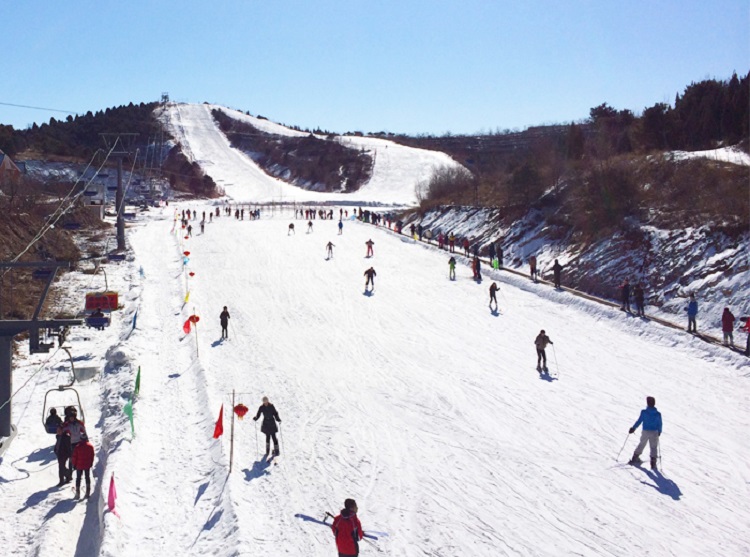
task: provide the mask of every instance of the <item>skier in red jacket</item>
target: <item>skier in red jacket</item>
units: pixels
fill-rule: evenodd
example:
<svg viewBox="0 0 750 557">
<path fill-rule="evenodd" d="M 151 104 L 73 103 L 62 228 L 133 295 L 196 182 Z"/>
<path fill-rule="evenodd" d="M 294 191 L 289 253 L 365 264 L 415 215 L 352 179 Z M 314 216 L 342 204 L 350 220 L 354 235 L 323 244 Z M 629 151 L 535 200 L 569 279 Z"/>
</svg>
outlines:
<svg viewBox="0 0 750 557">
<path fill-rule="evenodd" d="M 87 434 L 83 434 L 79 442 L 73 451 L 71 460 L 76 472 L 76 490 L 75 499 L 80 499 L 80 490 L 82 471 L 85 475 L 86 491 L 85 498 L 89 498 L 90 494 L 90 470 L 93 464 L 95 452 L 93 446 L 88 440 Z"/>
<path fill-rule="evenodd" d="M 356 514 L 358 509 L 356 502 L 352 499 L 346 499 L 344 507 L 339 515 L 335 517 L 332 526 L 332 530 L 335 537 L 339 557 L 357 557 L 359 554 L 359 542 L 364 536 L 361 524 Z"/>
</svg>

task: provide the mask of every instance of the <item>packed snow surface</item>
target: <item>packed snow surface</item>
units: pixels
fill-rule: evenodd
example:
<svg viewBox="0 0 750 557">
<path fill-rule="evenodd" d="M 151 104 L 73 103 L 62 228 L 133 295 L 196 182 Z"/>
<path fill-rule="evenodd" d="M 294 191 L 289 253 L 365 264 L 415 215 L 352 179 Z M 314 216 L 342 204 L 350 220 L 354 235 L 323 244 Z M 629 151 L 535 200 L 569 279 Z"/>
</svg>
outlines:
<svg viewBox="0 0 750 557">
<path fill-rule="evenodd" d="M 699 151 L 674 151 L 669 154 L 676 160 L 682 160 L 696 158 L 706 158 L 717 161 L 721 161 L 744 166 L 750 166 L 750 154 L 734 147 L 725 147 L 716 149 Z"/>
<path fill-rule="evenodd" d="M 370 225 L 345 220 L 342 236 L 337 234 L 337 221 L 314 221 L 312 233 L 298 220 L 296 235 L 287 234 L 292 215 L 265 214 L 257 221 L 218 217 L 186 240 L 169 207 L 144 214 L 129 230 L 131 260 L 107 266 L 110 287 L 118 289 L 123 305 L 106 331 L 75 328 L 68 343 L 78 367 L 97 367 L 97 377 L 76 383 L 97 455 L 93 497 L 76 503 L 70 487 L 57 488 L 57 464 L 41 422 L 45 393 L 69 379 L 69 366 L 62 352 L 16 358 L 13 420 L 20 432 L 0 461 L 0 541 L 4 555 L 63 556 L 261 555 L 328 556 L 336 554 L 331 529 L 296 517 L 300 513 L 322 521 L 325 510 L 337 514 L 347 496 L 356 499 L 363 527 L 380 538 L 361 543 L 361 555 L 505 556 L 749 555 L 750 551 L 748 365 L 743 357 L 689 336 L 500 271 L 486 271 L 481 285 L 472 280 L 467 260 L 460 256 L 456 281 L 448 280 L 447 254 Z M 664 418 L 660 472 L 626 465 L 639 435 L 627 436 L 650 394 Z M 263 440 L 252 418 L 265 394 L 281 414 L 281 455 L 275 464 L 263 459 Z M 75 307 L 102 277 L 71 274 L 62 287 Z M 542 328 L 551 338 L 548 376 L 538 375 L 533 340 Z M 122 408 L 131 397 L 138 367 L 142 375 L 140 395 L 134 402 L 134 437 Z M 228 340 L 220 340 L 219 313 L 225 304 L 231 315 Z M 500 284 L 500 313 L 488 309 L 488 285 Z M 117 487 L 116 515 L 105 510 L 112 476 Z M 374 291 L 365 293 L 363 272 L 372 265 L 377 272 Z M 249 416 L 231 423 L 233 401 L 250 407 Z M 216 440 L 211 436 L 222 405 L 224 434 Z M 201 319 L 188 335 L 182 328 L 192 313 Z M 374 240 L 374 258 L 365 258 L 365 241 Z M 334 242 L 333 258 L 327 260 L 325 245 Z"/>
<path fill-rule="evenodd" d="M 170 104 L 162 117 L 168 122 L 169 129 L 189 159 L 199 164 L 207 175 L 211 176 L 232 200 L 239 202 L 334 202 L 415 205 L 417 201 L 416 186 L 427 180 L 437 168 L 459 165 L 444 153 L 407 147 L 379 138 L 348 136 L 340 136 L 336 139 L 343 145 L 354 149 L 367 151 L 375 161 L 371 179 L 355 193 L 324 193 L 305 190 L 268 175 L 247 154 L 233 148 L 214 120 L 211 111 L 216 108 L 224 111 L 231 117 L 253 125 L 267 133 L 288 136 L 303 136 L 307 134 L 271 122 L 220 106 L 204 104 Z"/>
</svg>

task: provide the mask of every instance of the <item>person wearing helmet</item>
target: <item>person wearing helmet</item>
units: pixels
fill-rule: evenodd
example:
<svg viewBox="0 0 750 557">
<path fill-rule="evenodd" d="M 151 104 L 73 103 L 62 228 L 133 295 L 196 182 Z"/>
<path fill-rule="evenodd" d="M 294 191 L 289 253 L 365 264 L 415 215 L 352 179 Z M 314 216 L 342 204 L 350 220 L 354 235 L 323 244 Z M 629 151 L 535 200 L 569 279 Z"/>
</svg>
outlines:
<svg viewBox="0 0 750 557">
<path fill-rule="evenodd" d="M 364 535 L 361 524 L 357 516 L 358 507 L 354 499 L 346 499 L 342 510 L 338 516 L 334 517 L 333 523 L 331 527 L 335 537 L 339 557 L 357 557 L 359 554 L 359 541 L 361 541 Z"/>
</svg>

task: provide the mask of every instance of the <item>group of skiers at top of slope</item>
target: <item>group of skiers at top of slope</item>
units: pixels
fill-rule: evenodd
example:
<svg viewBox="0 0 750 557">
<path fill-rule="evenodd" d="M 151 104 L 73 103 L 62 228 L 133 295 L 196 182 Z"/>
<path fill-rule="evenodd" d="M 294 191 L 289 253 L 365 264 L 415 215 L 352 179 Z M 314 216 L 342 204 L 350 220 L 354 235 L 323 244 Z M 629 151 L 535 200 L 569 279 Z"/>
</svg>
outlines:
<svg viewBox="0 0 750 557">
<path fill-rule="evenodd" d="M 76 480 L 75 499 L 80 499 L 81 479 L 84 475 L 86 484 L 85 498 L 90 498 L 91 486 L 90 471 L 93 465 L 95 453 L 93 445 L 89 441 L 83 421 L 78 420 L 76 407 L 69 406 L 64 409 L 65 417 L 64 421 L 58 414 L 56 408 L 50 408 L 49 413 L 45 421 L 45 426 L 48 432 L 56 431 L 56 439 L 54 450 L 58 462 L 59 488 L 71 482 L 74 468 L 76 471 Z"/>
</svg>

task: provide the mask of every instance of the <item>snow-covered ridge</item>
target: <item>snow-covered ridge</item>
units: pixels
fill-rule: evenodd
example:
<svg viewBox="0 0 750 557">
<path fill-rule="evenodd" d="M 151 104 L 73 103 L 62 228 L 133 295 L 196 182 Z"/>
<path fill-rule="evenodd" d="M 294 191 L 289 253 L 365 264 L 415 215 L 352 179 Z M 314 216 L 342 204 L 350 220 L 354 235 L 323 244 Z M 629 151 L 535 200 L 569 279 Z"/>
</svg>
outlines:
<svg viewBox="0 0 750 557">
<path fill-rule="evenodd" d="M 316 202 L 361 203 L 414 206 L 417 202 L 416 185 L 430 178 L 436 168 L 459 165 L 445 153 L 407 147 L 379 138 L 344 136 L 336 136 L 342 145 L 365 150 L 374 158 L 372 178 L 356 192 L 350 194 L 313 192 L 302 189 L 268 175 L 249 157 L 233 147 L 218 127 L 211 114 L 212 109 L 221 109 L 232 118 L 252 125 L 268 133 L 290 136 L 304 136 L 309 134 L 287 128 L 278 124 L 217 105 L 199 104 L 171 104 L 160 117 L 166 121 L 172 134 L 190 160 L 198 163 L 207 175 L 211 176 L 232 200 L 240 202 Z"/>
<path fill-rule="evenodd" d="M 750 155 L 747 153 L 735 147 L 725 147 L 717 149 L 698 151 L 673 151 L 666 154 L 676 160 L 684 160 L 696 158 L 706 158 L 712 160 L 721 161 L 743 166 L 750 166 Z"/>
</svg>

